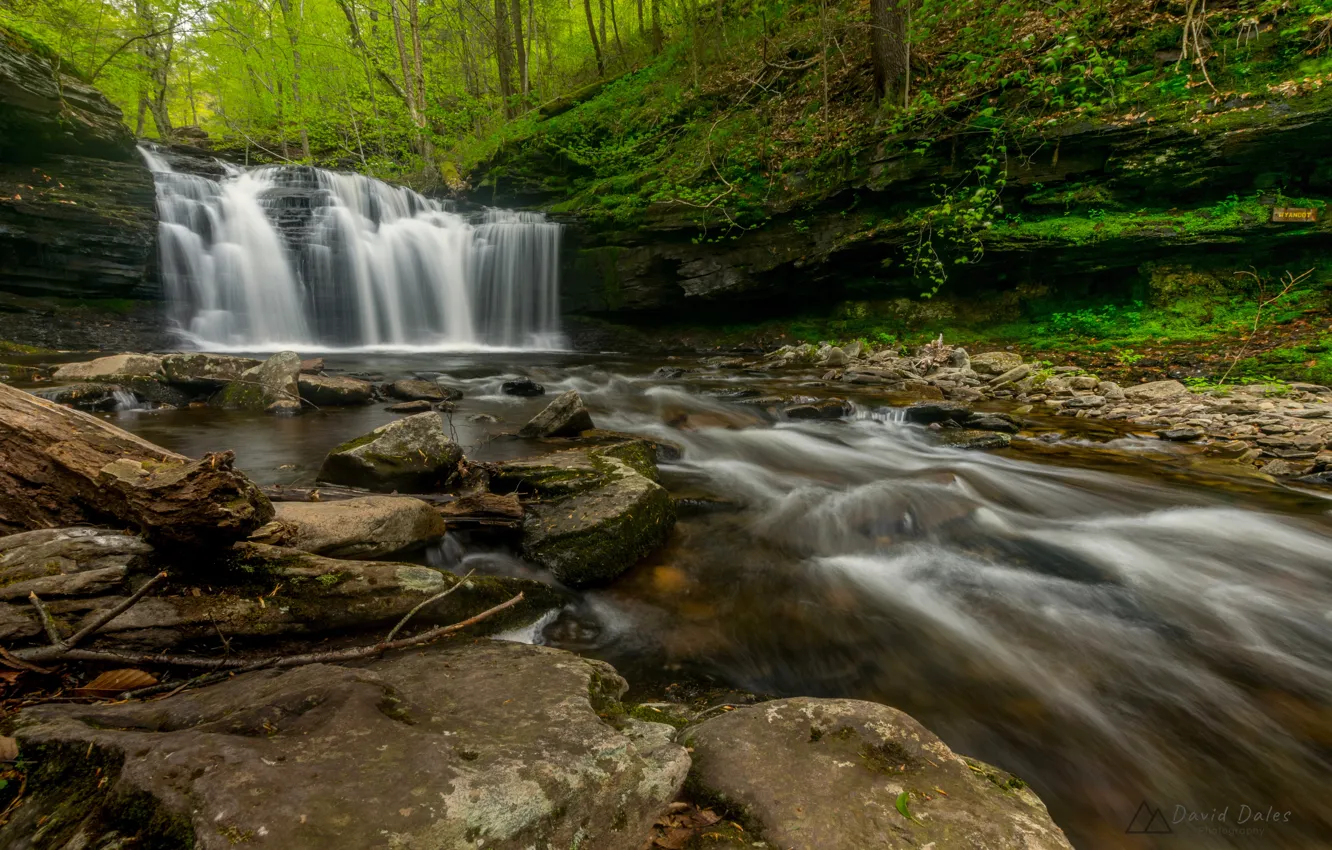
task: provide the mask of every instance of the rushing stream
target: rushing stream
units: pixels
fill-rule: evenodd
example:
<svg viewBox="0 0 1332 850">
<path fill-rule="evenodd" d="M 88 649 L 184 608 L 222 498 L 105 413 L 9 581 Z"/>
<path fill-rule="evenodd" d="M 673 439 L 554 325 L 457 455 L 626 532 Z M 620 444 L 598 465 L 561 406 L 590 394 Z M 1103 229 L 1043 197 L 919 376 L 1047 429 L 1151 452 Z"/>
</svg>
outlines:
<svg viewBox="0 0 1332 850">
<path fill-rule="evenodd" d="M 654 365 L 609 355 L 330 355 L 329 365 L 393 377 L 419 372 L 443 373 L 467 394 L 451 418 L 471 457 L 488 460 L 537 453 L 541 445 L 505 437 L 560 390 L 576 387 L 586 397 L 598 426 L 660 436 L 684 447 L 683 460 L 662 466 L 664 482 L 682 502 L 681 519 L 667 549 L 607 587 L 585 592 L 536 630 L 535 639 L 609 660 L 623 671 L 641 699 L 660 694 L 672 683 L 705 683 L 766 694 L 858 697 L 886 702 L 911 713 L 960 752 L 992 762 L 1030 781 L 1077 848 L 1321 847 L 1332 832 L 1329 759 L 1332 745 L 1332 528 L 1323 497 L 1271 485 L 1230 480 L 1193 466 L 1185 448 L 1153 453 L 1162 444 L 1120 437 L 1113 455 L 1074 444 L 1059 454 L 1035 439 L 995 455 L 937 447 L 924 428 L 897 422 L 863 397 L 850 421 L 801 423 L 774 420 L 761 409 L 722 399 L 744 389 L 817 395 L 828 392 L 808 376 L 734 378 L 703 371 L 672 382 L 649 377 Z M 117 423 L 186 454 L 233 447 L 246 471 L 266 482 L 309 482 L 328 447 L 393 418 L 379 406 L 285 419 L 208 410 L 115 413 Z M 536 573 L 509 555 L 453 543 L 432 554 L 436 562 L 484 571 Z M 498 384 L 514 374 L 528 374 L 548 386 L 545 400 L 502 396 Z M 1125 834 L 1142 803 L 1162 811 L 1170 834 Z"/>
</svg>

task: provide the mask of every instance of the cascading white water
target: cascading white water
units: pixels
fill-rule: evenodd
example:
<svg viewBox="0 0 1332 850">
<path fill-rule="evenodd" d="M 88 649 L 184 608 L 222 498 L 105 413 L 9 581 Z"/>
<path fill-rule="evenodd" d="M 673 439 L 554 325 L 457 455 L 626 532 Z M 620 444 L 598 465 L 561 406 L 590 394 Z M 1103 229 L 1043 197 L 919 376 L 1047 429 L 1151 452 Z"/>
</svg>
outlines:
<svg viewBox="0 0 1332 850">
<path fill-rule="evenodd" d="M 558 310 L 560 226 L 535 213 L 490 209 L 474 221 L 406 188 L 358 175 L 300 166 L 271 166 L 248 170 L 227 167 L 221 181 L 178 172 L 155 151 L 140 148 L 156 180 L 160 221 L 161 267 L 173 325 L 188 339 L 204 347 L 261 350 L 292 346 L 330 348 L 559 348 Z"/>
</svg>

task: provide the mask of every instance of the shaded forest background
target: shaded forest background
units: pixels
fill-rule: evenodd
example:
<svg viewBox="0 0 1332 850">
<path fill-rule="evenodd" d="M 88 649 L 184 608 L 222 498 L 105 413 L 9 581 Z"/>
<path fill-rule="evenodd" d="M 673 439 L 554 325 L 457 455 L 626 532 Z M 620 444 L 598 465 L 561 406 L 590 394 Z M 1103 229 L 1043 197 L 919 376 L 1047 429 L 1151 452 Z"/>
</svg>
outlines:
<svg viewBox="0 0 1332 850">
<path fill-rule="evenodd" d="M 786 160 L 846 156 L 873 136 L 1031 127 L 1098 111 L 1131 113 L 1146 101 L 1191 101 L 1284 82 L 1320 86 L 1332 29 L 1332 0 L 804 0 L 66 0 L 0 0 L 0 23 L 58 58 L 63 70 L 93 82 L 119 104 L 137 135 L 167 140 L 210 138 L 255 160 L 311 162 L 352 168 L 385 177 L 430 175 L 452 185 L 504 143 L 539 131 L 541 121 L 602 90 L 604 82 L 631 80 L 605 105 L 623 116 L 603 116 L 595 131 L 560 140 L 571 159 L 636 176 L 665 142 L 720 151 L 692 175 L 659 168 L 658 189 L 700 205 L 753 171 L 770 172 Z"/>
</svg>

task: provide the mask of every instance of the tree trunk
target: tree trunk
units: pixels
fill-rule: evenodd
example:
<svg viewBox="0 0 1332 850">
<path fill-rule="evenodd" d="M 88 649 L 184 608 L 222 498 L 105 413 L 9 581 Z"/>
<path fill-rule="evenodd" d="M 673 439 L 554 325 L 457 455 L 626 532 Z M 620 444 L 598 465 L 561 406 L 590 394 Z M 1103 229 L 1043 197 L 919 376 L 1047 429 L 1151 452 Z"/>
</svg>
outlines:
<svg viewBox="0 0 1332 850">
<path fill-rule="evenodd" d="M 606 52 L 608 43 L 606 21 L 606 0 L 599 0 L 599 40 L 603 50 Z"/>
<path fill-rule="evenodd" d="M 870 42 L 876 102 L 904 106 L 909 76 L 909 62 L 905 4 L 910 0 L 870 0 L 871 19 Z"/>
<path fill-rule="evenodd" d="M 244 538 L 273 517 L 273 508 L 261 491 L 233 466 L 233 452 L 210 454 L 198 461 L 173 453 L 88 415 L 0 384 L 0 534 L 43 528 L 91 525 L 134 528 L 156 544 L 193 547 L 195 557 L 205 557 Z"/>
<path fill-rule="evenodd" d="M 637 12 L 639 27 L 640 39 L 646 40 L 647 32 L 646 34 L 644 11 L 644 4 L 643 0 L 637 0 Z"/>
<path fill-rule="evenodd" d="M 512 77 L 512 71 L 514 59 L 511 41 L 511 31 L 508 13 L 509 5 L 508 0 L 494 0 L 495 20 L 496 54 L 500 93 L 503 103 L 504 116 L 511 119 L 514 115 L 512 99 L 514 92 Z"/>
<path fill-rule="evenodd" d="M 426 87 L 423 66 L 423 51 L 419 18 L 419 5 L 418 0 L 408 0 L 409 24 L 412 46 L 412 63 L 414 79 L 414 87 L 416 107 L 421 120 L 421 126 L 424 127 L 427 106 Z"/>
<path fill-rule="evenodd" d="M 299 22 L 294 21 L 290 0 L 281 0 L 280 5 L 282 11 L 284 27 L 292 53 L 293 68 L 292 81 L 293 107 L 301 141 L 302 157 L 308 161 L 311 156 L 308 133 L 304 116 L 301 88 L 302 56 L 300 48 Z"/>
<path fill-rule="evenodd" d="M 418 106 L 419 102 L 412 71 L 412 62 L 407 50 L 402 25 L 401 14 L 398 6 L 399 0 L 390 0 L 392 21 L 400 68 L 404 85 L 401 92 L 409 114 L 410 119 L 417 130 L 417 151 L 424 156 L 429 152 L 424 135 L 424 118 Z"/>
<path fill-rule="evenodd" d="M 605 66 L 600 43 L 598 41 L 595 23 L 591 4 L 591 0 L 584 0 L 584 4 L 591 42 L 595 53 L 598 76 L 605 76 Z"/>
<path fill-rule="evenodd" d="M 530 85 L 528 69 L 527 52 L 525 48 L 523 29 L 523 13 L 521 0 L 511 0 L 511 16 L 514 34 L 516 60 L 519 77 L 521 94 L 525 96 L 530 93 Z"/>
<path fill-rule="evenodd" d="M 628 62 L 625 53 L 619 32 L 615 8 L 615 0 L 610 0 L 610 13 L 613 33 L 616 43 L 617 51 L 620 57 L 621 64 L 627 66 Z"/>
<path fill-rule="evenodd" d="M 660 0 L 650 0 L 652 31 L 652 47 L 654 55 L 659 55 L 663 47 L 663 34 L 660 23 L 659 6 Z"/>
</svg>

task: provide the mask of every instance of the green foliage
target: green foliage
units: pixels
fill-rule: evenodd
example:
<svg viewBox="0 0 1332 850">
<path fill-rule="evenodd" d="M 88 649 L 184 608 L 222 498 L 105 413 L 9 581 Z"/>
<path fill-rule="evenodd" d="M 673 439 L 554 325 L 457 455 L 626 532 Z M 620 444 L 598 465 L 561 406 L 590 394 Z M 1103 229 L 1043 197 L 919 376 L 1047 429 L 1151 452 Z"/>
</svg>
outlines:
<svg viewBox="0 0 1332 850">
<path fill-rule="evenodd" d="M 923 281 L 929 288 L 920 295 L 924 298 L 932 298 L 947 280 L 949 262 L 959 265 L 978 262 L 984 255 L 983 234 L 993 226 L 995 214 L 1001 211 L 1000 196 L 1007 182 L 1006 148 L 995 133 L 988 148 L 960 186 L 951 189 L 943 185 L 935 186 L 936 203 L 916 213 L 920 223 L 916 241 L 906 246 L 907 259 L 917 279 Z"/>
</svg>

